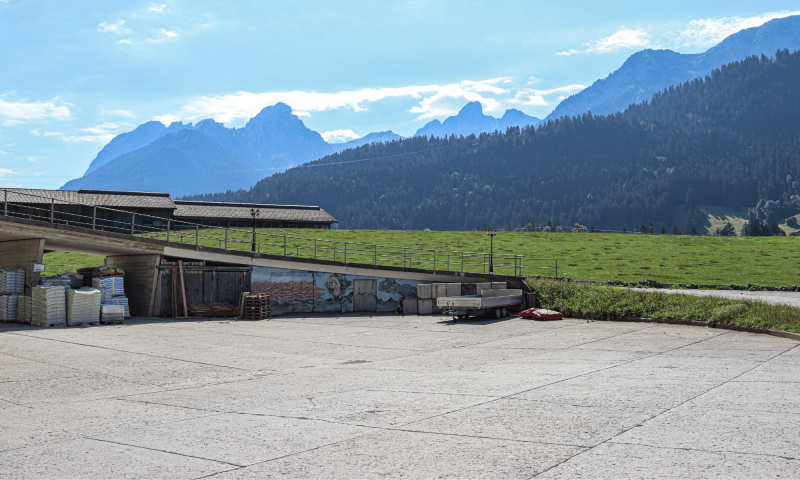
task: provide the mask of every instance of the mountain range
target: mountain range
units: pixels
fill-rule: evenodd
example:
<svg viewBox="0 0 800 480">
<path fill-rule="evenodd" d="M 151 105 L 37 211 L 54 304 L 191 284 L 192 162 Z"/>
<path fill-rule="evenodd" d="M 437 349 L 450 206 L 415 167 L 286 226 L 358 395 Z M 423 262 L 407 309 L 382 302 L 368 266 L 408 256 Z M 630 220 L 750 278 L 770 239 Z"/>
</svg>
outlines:
<svg viewBox="0 0 800 480">
<path fill-rule="evenodd" d="M 728 63 L 743 59 L 751 55 L 762 55 L 773 56 L 777 50 L 786 49 L 792 51 L 800 49 L 800 15 L 771 20 L 760 26 L 742 30 L 728 37 L 720 43 L 705 52 L 697 54 L 682 54 L 669 50 L 659 50 L 647 49 L 631 55 L 620 68 L 604 79 L 598 80 L 589 87 L 563 100 L 546 119 L 553 119 L 565 116 L 574 116 L 590 111 L 594 114 L 605 115 L 623 111 L 630 105 L 650 99 L 655 93 L 689 80 L 709 75 L 712 70 Z"/>
<path fill-rule="evenodd" d="M 329 144 L 316 132 L 306 127 L 287 104 L 279 103 L 264 109 L 241 128 L 228 128 L 212 119 L 202 120 L 195 125 L 176 122 L 168 126 L 153 121 L 142 124 L 132 131 L 118 135 L 101 150 L 82 177 L 68 182 L 61 189 L 85 188 L 102 189 L 167 191 L 177 196 L 251 188 L 259 180 L 297 165 L 378 143 L 403 141 L 403 137 L 390 131 L 373 133 L 346 143 Z M 704 76 L 727 62 L 740 60 L 751 54 L 772 56 L 778 48 L 800 49 L 800 15 L 767 22 L 761 26 L 740 31 L 704 53 L 686 55 L 667 50 L 645 50 L 632 55 L 618 70 L 584 90 L 563 100 L 546 120 L 586 113 L 609 114 L 624 110 L 630 105 L 649 100 L 654 94 L 681 82 Z M 442 121 L 434 120 L 417 130 L 414 136 L 444 137 L 505 131 L 509 126 L 542 126 L 541 120 L 514 109 L 508 109 L 500 119 L 485 114 L 479 102 L 469 102 L 456 115 Z M 200 157 L 207 160 L 202 164 L 195 163 Z M 216 152 L 212 159 L 209 152 Z"/>
</svg>

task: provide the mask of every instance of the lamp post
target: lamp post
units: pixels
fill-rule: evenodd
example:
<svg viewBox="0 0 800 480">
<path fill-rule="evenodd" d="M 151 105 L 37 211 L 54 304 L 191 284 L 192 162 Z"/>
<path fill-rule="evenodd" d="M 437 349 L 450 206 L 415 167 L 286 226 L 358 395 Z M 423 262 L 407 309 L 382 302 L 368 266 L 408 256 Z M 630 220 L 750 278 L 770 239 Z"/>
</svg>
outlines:
<svg viewBox="0 0 800 480">
<path fill-rule="evenodd" d="M 253 218 L 253 231 L 252 248 L 252 252 L 256 254 L 256 246 L 257 242 L 256 233 L 256 220 L 259 215 L 260 215 L 260 211 L 257 209 L 251 208 L 251 209 L 250 213 Z"/>
<path fill-rule="evenodd" d="M 487 232 L 490 237 L 490 253 L 489 270 L 489 274 L 494 274 L 493 263 L 493 237 L 497 234 L 496 230 L 490 230 Z"/>
</svg>

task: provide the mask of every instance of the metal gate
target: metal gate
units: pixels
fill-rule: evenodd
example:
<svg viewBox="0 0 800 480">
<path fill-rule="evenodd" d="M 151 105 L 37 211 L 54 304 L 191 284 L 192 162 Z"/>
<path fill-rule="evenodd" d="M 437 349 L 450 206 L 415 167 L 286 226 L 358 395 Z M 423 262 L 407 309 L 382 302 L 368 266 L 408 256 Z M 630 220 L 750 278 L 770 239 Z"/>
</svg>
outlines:
<svg viewBox="0 0 800 480">
<path fill-rule="evenodd" d="M 377 312 L 377 279 L 354 279 L 354 312 Z"/>
</svg>

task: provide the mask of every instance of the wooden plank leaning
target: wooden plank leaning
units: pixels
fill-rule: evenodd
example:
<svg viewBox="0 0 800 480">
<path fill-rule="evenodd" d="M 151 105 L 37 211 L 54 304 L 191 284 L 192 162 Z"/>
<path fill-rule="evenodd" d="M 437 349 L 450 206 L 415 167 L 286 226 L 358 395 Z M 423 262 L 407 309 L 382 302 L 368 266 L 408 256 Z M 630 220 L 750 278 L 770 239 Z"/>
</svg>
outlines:
<svg viewBox="0 0 800 480">
<path fill-rule="evenodd" d="M 188 305 L 186 295 L 184 277 L 182 260 L 178 260 L 178 267 L 180 278 L 180 282 L 181 296 L 183 303 L 183 311 L 184 313 L 183 318 L 188 318 Z"/>
</svg>

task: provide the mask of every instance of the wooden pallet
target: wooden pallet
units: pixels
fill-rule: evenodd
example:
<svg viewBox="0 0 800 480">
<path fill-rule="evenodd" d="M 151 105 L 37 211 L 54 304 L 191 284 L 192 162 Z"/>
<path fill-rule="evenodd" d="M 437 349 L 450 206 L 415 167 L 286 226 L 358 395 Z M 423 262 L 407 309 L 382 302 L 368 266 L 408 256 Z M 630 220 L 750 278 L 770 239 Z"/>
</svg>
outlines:
<svg viewBox="0 0 800 480">
<path fill-rule="evenodd" d="M 238 312 L 236 308 L 231 305 L 228 302 L 225 301 L 221 302 L 210 302 L 212 303 L 205 302 L 198 304 L 189 304 L 189 311 L 192 315 L 200 317 L 231 317 L 236 316 Z"/>
<path fill-rule="evenodd" d="M 102 320 L 98 323 L 107 325 L 110 324 L 123 324 L 123 320 Z"/>
<path fill-rule="evenodd" d="M 271 317 L 270 300 L 269 295 L 261 294 L 250 295 L 248 291 L 242 294 L 240 303 L 239 318 L 249 320 L 261 320 Z"/>
</svg>

